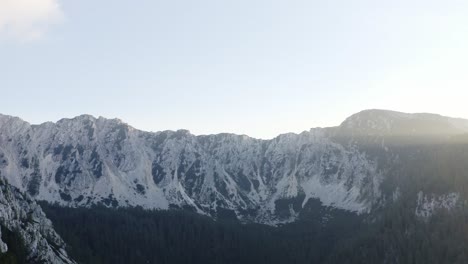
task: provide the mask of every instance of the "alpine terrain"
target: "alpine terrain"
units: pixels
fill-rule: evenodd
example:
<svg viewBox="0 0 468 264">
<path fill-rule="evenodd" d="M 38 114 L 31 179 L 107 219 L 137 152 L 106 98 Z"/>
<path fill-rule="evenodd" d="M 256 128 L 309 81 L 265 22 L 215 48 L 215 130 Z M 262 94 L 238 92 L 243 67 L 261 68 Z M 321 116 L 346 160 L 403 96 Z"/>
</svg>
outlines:
<svg viewBox="0 0 468 264">
<path fill-rule="evenodd" d="M 439 216 L 452 215 L 446 219 L 465 219 L 468 190 L 468 120 L 451 118 L 433 114 L 411 114 L 382 110 L 366 110 L 349 117 L 338 127 L 316 128 L 297 134 L 284 134 L 270 140 L 255 139 L 244 135 L 224 134 L 196 136 L 185 130 L 154 132 L 140 131 L 117 119 L 96 118 L 88 115 L 33 126 L 17 117 L 0 115 L 0 176 L 13 186 L 6 188 L 20 196 L 55 205 L 47 210 L 57 219 L 62 216 L 53 210 L 117 210 L 131 210 L 136 207 L 160 213 L 172 209 L 202 215 L 202 219 L 227 220 L 248 224 L 263 224 L 285 229 L 299 222 L 303 230 L 310 221 L 315 221 L 314 230 L 326 230 L 333 226 L 346 226 L 335 221 L 358 219 L 360 234 L 343 237 L 345 232 L 336 235 L 336 241 L 347 241 L 315 261 L 341 263 L 349 262 L 364 263 L 423 263 L 419 258 L 401 249 L 401 241 L 419 241 L 424 232 L 419 228 L 431 228 Z M 67 256 L 60 248 L 63 242 L 56 242 L 48 251 L 48 255 Z M 36 223 L 35 215 L 43 216 L 38 206 L 28 210 L 33 212 L 32 224 Z M 356 254 L 355 247 L 369 247 L 368 253 Z M 46 220 L 41 220 L 48 229 L 47 233 L 55 234 Z M 453 254 L 454 262 L 463 260 L 458 252 Z M 372 241 L 380 233 L 386 240 Z M 0 219 L 6 214 L 1 210 Z M 39 232 L 38 237 L 47 236 Z"/>
</svg>

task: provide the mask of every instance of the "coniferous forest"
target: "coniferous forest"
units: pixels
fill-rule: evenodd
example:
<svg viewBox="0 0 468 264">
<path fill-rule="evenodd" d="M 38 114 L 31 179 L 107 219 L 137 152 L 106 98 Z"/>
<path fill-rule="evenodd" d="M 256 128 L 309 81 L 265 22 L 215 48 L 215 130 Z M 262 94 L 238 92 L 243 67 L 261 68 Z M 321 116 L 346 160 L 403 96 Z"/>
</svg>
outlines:
<svg viewBox="0 0 468 264">
<path fill-rule="evenodd" d="M 146 211 L 138 208 L 116 209 L 97 207 L 91 209 L 77 208 L 66 208 L 55 205 L 42 204 L 43 208 L 47 215 L 53 222 L 56 229 L 69 246 L 68 251 L 80 263 L 254 263 L 457 263 L 468 263 L 468 214 L 460 212 L 449 215 L 442 213 L 426 221 L 422 221 L 414 216 L 414 212 L 410 210 L 403 204 L 388 209 L 382 217 L 370 222 L 358 217 L 354 219 L 337 217 L 325 226 L 319 223 L 301 221 L 275 228 L 263 225 L 247 225 L 225 220 L 214 221 L 209 218 L 184 211 Z"/>
<path fill-rule="evenodd" d="M 359 223 L 357 218 L 344 224 L 337 221 L 330 223 L 327 228 L 321 228 L 321 224 L 312 222 L 292 224 L 277 228 L 264 225 L 252 224 L 244 225 L 231 220 L 222 220 L 214 221 L 207 217 L 181 210 L 159 211 L 146 211 L 139 208 L 115 209 L 96 207 L 90 209 L 80 208 L 66 208 L 54 205 L 42 204 L 43 209 L 54 224 L 56 230 L 68 244 L 70 254 L 81 263 L 304 263 L 304 261 L 317 263 L 325 261 L 338 238 L 351 235 Z"/>
</svg>

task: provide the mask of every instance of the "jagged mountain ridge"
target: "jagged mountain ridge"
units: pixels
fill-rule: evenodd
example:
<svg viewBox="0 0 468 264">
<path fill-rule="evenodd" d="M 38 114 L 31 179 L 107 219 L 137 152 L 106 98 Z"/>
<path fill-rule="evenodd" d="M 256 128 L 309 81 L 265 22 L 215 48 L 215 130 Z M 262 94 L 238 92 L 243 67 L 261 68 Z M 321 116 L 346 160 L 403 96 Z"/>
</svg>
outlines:
<svg viewBox="0 0 468 264">
<path fill-rule="evenodd" d="M 14 185 L 41 200 L 73 206 L 85 206 L 102 203 L 112 206 L 141 206 L 148 208 L 188 207 L 203 214 L 216 215 L 219 210 L 230 209 L 240 219 L 264 223 L 277 223 L 294 221 L 311 198 L 319 200 L 325 206 L 352 211 L 358 213 L 368 212 L 378 201 L 381 195 L 379 188 L 383 175 L 377 168 L 377 162 L 353 145 L 333 139 L 338 135 L 348 134 L 352 135 L 369 131 L 375 135 L 375 128 L 385 123 L 387 133 L 392 130 L 386 125 L 398 123 L 394 112 L 375 110 L 362 112 L 348 119 L 339 127 L 322 129 L 318 128 L 298 134 L 285 134 L 268 141 L 230 134 L 195 136 L 184 130 L 151 133 L 137 130 L 117 119 L 94 118 L 88 115 L 37 125 L 33 125 L 14 117 L 0 116 L 0 173 Z M 463 128 L 468 122 L 457 120 L 456 127 Z"/>
</svg>

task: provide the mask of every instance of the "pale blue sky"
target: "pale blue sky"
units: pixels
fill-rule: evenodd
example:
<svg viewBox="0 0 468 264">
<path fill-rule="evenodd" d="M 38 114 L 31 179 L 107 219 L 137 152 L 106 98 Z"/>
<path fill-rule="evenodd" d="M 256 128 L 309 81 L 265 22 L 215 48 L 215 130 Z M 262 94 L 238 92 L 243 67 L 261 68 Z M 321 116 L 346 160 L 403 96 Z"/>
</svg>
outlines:
<svg viewBox="0 0 468 264">
<path fill-rule="evenodd" d="M 152 131 L 185 128 L 196 134 L 227 132 L 240 133 L 262 138 L 270 138 L 284 132 L 299 132 L 313 127 L 337 125 L 348 116 L 363 109 L 380 108 L 411 112 L 433 112 L 468 119 L 468 1 L 395 0 L 391 1 L 325 1 L 191 0 L 152 1 L 90 0 L 0 0 L 0 113 L 19 116 L 33 123 L 52 121 L 85 113 L 97 116 L 118 117 L 136 128 Z M 12 1 L 27 3 L 18 8 Z"/>
</svg>

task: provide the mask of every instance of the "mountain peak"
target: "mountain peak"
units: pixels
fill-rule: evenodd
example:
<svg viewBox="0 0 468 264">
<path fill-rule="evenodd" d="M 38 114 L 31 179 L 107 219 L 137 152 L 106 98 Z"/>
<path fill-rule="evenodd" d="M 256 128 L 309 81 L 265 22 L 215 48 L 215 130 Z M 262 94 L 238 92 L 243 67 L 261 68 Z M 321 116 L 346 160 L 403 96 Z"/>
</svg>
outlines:
<svg viewBox="0 0 468 264">
<path fill-rule="evenodd" d="M 468 120 L 448 117 L 436 114 L 426 113 L 406 113 L 388 110 L 374 109 L 362 111 L 353 115 L 348 118 L 340 125 L 340 129 L 352 134 L 353 135 L 387 135 L 400 136 L 445 135 L 450 135 L 468 133 Z"/>
</svg>

